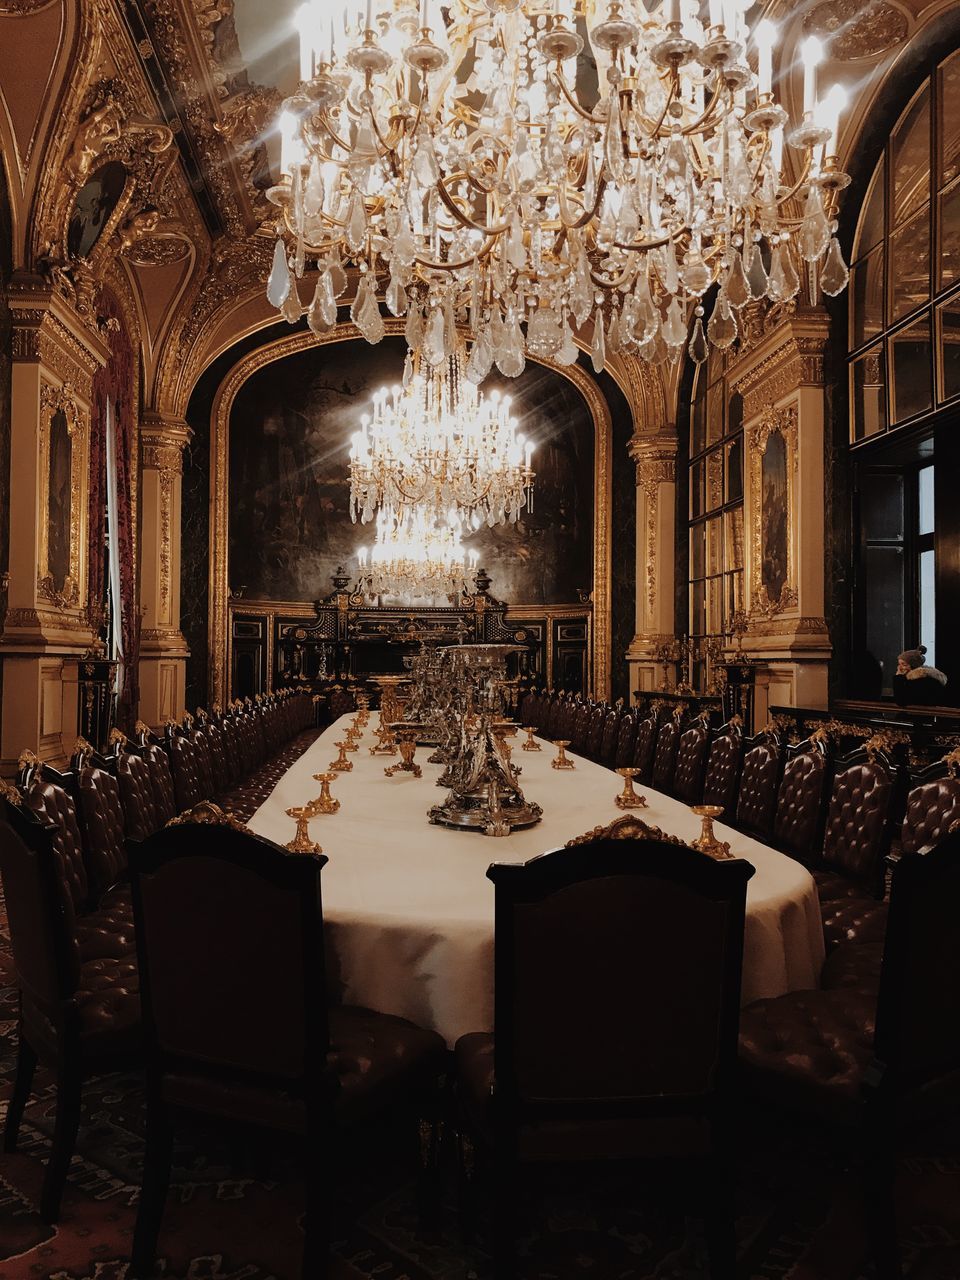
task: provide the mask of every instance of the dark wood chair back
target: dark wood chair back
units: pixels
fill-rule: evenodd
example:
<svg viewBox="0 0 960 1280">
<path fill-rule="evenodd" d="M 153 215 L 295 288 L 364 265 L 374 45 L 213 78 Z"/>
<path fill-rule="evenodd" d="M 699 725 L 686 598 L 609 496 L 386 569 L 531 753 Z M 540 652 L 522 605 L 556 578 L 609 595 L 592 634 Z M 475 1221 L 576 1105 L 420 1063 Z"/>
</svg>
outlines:
<svg viewBox="0 0 960 1280">
<path fill-rule="evenodd" d="M 304 1091 L 322 1082 L 328 1045 L 320 882 L 324 856 L 294 855 L 227 822 L 182 821 L 164 828 L 141 844 L 131 846 L 130 863 L 144 1021 L 151 1067 L 161 1073 L 209 1076 Z"/>
<path fill-rule="evenodd" d="M 487 872 L 495 887 L 495 1097 L 515 1122 L 552 1116 L 586 1120 L 623 1114 L 657 1114 L 705 1110 L 735 1069 L 746 886 L 754 868 L 741 859 L 720 863 L 677 843 L 607 837 L 552 852 L 521 865 L 493 864 Z"/>
</svg>

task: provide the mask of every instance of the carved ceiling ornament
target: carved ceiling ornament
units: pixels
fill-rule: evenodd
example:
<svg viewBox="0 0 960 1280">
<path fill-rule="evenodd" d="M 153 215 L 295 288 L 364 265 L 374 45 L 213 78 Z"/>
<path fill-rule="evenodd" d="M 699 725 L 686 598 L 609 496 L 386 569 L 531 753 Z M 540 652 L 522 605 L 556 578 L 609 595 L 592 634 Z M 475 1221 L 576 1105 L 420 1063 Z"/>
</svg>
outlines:
<svg viewBox="0 0 960 1280">
<path fill-rule="evenodd" d="M 750 489 L 751 558 L 750 621 L 768 618 L 798 607 L 797 576 L 796 479 L 798 467 L 798 404 L 793 402 L 778 409 L 769 404 L 759 422 L 747 431 L 748 460 Z"/>
<path fill-rule="evenodd" d="M 908 35 L 909 23 L 906 15 L 898 8 L 884 0 L 825 0 L 811 9 L 804 17 L 803 28 L 805 32 L 830 38 L 830 57 L 838 61 L 851 61 L 875 57 L 904 42 Z"/>
</svg>

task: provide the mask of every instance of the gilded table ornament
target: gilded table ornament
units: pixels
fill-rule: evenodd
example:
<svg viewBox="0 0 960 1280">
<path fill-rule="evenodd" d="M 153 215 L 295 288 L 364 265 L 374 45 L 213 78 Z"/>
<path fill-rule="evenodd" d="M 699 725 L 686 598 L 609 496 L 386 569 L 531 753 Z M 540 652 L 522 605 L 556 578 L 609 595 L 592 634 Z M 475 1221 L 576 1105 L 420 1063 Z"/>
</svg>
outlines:
<svg viewBox="0 0 960 1280">
<path fill-rule="evenodd" d="M 287 815 L 295 820 L 297 825 L 295 837 L 286 844 L 285 848 L 290 852 L 318 854 L 322 852 L 321 846 L 309 838 L 309 819 L 315 815 L 315 810 L 311 804 L 299 807 L 293 807 L 286 810 Z"/>
<path fill-rule="evenodd" d="M 340 801 L 332 797 L 329 784 L 337 778 L 335 772 L 326 772 L 313 775 L 314 780 L 321 782 L 321 793 L 309 806 L 318 814 L 334 814 L 340 809 Z"/>
<path fill-rule="evenodd" d="M 570 740 L 553 740 L 553 745 L 558 748 L 558 754 L 551 762 L 551 767 L 558 770 L 563 769 L 575 769 L 575 763 L 566 756 L 565 751 L 566 747 L 570 745 Z"/>
<path fill-rule="evenodd" d="M 724 860 L 732 858 L 729 843 L 720 841 L 715 837 L 713 829 L 713 821 L 721 816 L 723 812 L 722 806 L 710 805 L 691 806 L 691 811 L 702 819 L 702 827 L 700 836 L 691 842 L 692 847 L 717 860 Z"/>
<path fill-rule="evenodd" d="M 385 776 L 390 777 L 399 772 L 409 772 L 419 779 L 422 775 L 421 767 L 414 762 L 419 726 L 391 726 L 396 732 L 401 758 L 397 763 L 384 769 Z"/>
<path fill-rule="evenodd" d="M 536 726 L 526 726 L 523 730 L 527 735 L 527 739 L 522 745 L 522 750 L 527 751 L 541 751 L 543 747 L 535 740 Z"/>
<path fill-rule="evenodd" d="M 339 757 L 334 761 L 327 767 L 334 772 L 348 772 L 353 770 L 353 763 L 347 757 L 346 753 L 348 749 L 346 742 L 337 742 L 334 744 L 339 750 Z"/>
<path fill-rule="evenodd" d="M 645 807 L 647 803 L 645 797 L 635 792 L 632 780 L 640 773 L 640 769 L 635 767 L 623 767 L 616 769 L 616 773 L 624 779 L 623 789 L 615 798 L 615 803 L 617 807 L 624 810 Z"/>
</svg>

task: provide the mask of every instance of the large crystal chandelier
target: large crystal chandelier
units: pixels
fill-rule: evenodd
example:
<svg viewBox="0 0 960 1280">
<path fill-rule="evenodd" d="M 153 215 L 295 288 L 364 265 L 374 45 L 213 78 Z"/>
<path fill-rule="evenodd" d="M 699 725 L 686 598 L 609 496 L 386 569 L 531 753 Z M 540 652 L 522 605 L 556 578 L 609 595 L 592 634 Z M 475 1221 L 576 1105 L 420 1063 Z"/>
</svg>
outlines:
<svg viewBox="0 0 960 1280">
<path fill-rule="evenodd" d="M 376 392 L 371 413 L 362 415 L 360 429 L 352 435 L 350 451 L 350 507 L 352 520 L 370 521 L 379 506 L 402 512 L 412 507 L 433 520 L 442 520 L 452 508 L 473 527 L 515 521 L 522 509 L 532 503 L 532 443 L 517 431 L 517 420 L 511 413 L 511 399 L 495 390 L 485 395 L 465 376 L 463 342 L 453 335 L 453 354 L 446 357 L 441 346 L 439 364 L 429 363 L 430 341 L 406 360 L 403 384 Z"/>
<path fill-rule="evenodd" d="M 361 548 L 358 554 L 361 588 L 370 597 L 403 603 L 426 599 L 443 601 L 450 597 L 459 597 L 466 589 L 467 555 L 462 544 L 462 525 L 458 512 L 452 511 L 446 520 L 438 521 L 423 508 L 407 508 L 399 512 L 381 507 L 376 520 L 376 537 L 372 548 Z M 470 551 L 470 567 L 476 569 L 478 553 Z"/>
<path fill-rule="evenodd" d="M 473 342 L 467 375 L 478 384 L 494 364 L 508 377 L 521 373 L 526 354 L 570 364 L 576 357 L 573 331 L 593 317 L 593 361 L 598 370 L 611 349 L 658 362 L 677 355 L 686 343 L 697 361 L 736 340 L 739 312 L 753 300 L 787 301 L 800 290 L 800 270 L 809 270 L 810 286 L 832 294 L 846 286 L 847 273 L 834 232 L 838 193 L 849 180 L 836 166 L 837 121 L 844 95 L 835 90 L 816 101 L 817 40 L 805 41 L 803 116 L 793 127 L 771 91 L 775 28 L 765 20 L 748 29 L 741 0 L 471 0 L 371 0 L 342 4 L 313 0 L 300 11 L 301 85 L 283 105 L 281 182 L 269 192 L 281 215 L 268 296 L 292 324 L 303 310 L 296 282 L 311 261 L 319 268 L 307 321 L 317 334 L 334 325 L 350 266 L 360 274 L 351 316 L 370 343 L 384 336 L 379 291 L 394 316 L 406 315 L 408 344 L 451 352 L 457 325 L 467 326 Z M 700 299 L 718 285 L 708 323 Z M 784 143 L 795 152 L 795 163 L 784 165 Z"/>
</svg>

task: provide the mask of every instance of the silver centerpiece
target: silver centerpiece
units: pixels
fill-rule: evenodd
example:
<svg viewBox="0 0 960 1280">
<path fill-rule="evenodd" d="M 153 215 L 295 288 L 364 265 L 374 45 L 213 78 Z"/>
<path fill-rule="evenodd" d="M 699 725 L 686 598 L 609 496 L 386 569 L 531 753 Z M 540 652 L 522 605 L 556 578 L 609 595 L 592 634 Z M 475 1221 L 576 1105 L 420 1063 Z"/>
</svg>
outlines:
<svg viewBox="0 0 960 1280">
<path fill-rule="evenodd" d="M 458 828 L 477 830 L 489 836 L 508 836 L 513 829 L 534 825 L 542 816 L 541 806 L 526 800 L 519 786 L 520 769 L 512 764 L 503 733 L 511 728 L 503 719 L 507 656 L 522 650 L 521 646 L 505 644 L 458 645 L 448 650 L 451 676 L 457 688 L 456 751 L 439 781 L 451 787 L 446 800 L 428 810 L 430 822 Z"/>
</svg>

